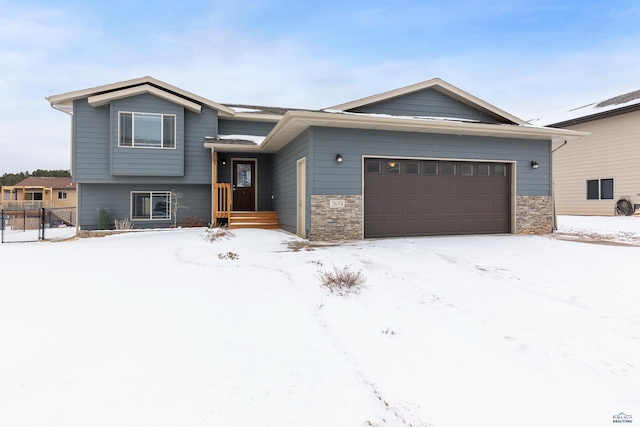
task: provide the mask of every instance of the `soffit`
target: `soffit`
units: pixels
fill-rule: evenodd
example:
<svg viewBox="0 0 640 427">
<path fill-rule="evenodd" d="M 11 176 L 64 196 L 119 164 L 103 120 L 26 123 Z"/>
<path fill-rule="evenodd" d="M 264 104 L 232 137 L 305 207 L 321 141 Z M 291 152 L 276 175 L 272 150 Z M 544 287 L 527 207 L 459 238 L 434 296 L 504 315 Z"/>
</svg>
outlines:
<svg viewBox="0 0 640 427">
<path fill-rule="evenodd" d="M 182 106 L 196 113 L 201 114 L 201 105 L 187 100 L 147 84 L 142 85 L 120 90 L 113 91 L 98 95 L 88 97 L 88 101 L 91 106 L 96 107 L 106 105 L 115 100 L 121 99 L 142 94 L 148 93 Z"/>
</svg>

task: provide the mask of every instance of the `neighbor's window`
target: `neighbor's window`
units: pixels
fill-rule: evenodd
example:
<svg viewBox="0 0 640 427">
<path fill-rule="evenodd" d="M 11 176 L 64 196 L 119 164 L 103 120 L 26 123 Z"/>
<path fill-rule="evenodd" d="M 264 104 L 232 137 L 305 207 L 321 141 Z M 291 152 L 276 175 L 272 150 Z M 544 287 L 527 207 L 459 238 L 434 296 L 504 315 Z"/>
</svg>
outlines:
<svg viewBox="0 0 640 427">
<path fill-rule="evenodd" d="M 597 179 L 595 180 L 587 180 L 587 200 L 612 199 L 614 198 L 614 179 Z"/>
<path fill-rule="evenodd" d="M 119 133 L 118 146 L 123 147 L 154 148 L 175 148 L 176 144 L 176 115 L 171 115 L 148 113 L 135 113 L 119 112 Z"/>
<path fill-rule="evenodd" d="M 59 191 L 58 194 L 58 199 L 67 199 L 67 192 L 65 191 Z"/>
<path fill-rule="evenodd" d="M 165 220 L 171 218 L 171 192 L 131 192 L 131 220 L 156 220 L 160 219 Z"/>
</svg>

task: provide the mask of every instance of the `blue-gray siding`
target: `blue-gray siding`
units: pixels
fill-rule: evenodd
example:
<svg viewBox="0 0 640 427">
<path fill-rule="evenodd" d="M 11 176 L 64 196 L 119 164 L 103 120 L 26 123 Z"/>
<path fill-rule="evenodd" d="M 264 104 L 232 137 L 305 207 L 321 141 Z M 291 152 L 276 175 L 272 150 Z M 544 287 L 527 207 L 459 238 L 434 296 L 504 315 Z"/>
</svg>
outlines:
<svg viewBox="0 0 640 427">
<path fill-rule="evenodd" d="M 349 129 L 327 128 L 314 128 L 312 148 L 313 155 L 312 176 L 308 183 L 308 192 L 325 195 L 362 195 L 362 157 L 393 156 L 399 158 L 447 158 L 477 160 L 499 160 L 516 162 L 516 196 L 547 196 L 551 194 L 550 164 L 550 141 L 506 138 L 378 131 L 368 131 Z M 342 164 L 336 164 L 335 159 L 336 153 L 340 153 L 344 159 Z M 531 168 L 531 160 L 537 161 L 541 166 L 537 169 Z"/>
<path fill-rule="evenodd" d="M 128 185 L 100 184 L 79 184 L 78 189 L 78 224 L 82 230 L 93 230 L 97 228 L 98 209 L 103 208 L 108 209 L 111 228 L 115 219 L 131 218 L 130 203 L 132 191 L 174 191 L 184 193 L 180 203 L 189 209 L 178 209 L 177 216 L 178 226 L 184 218 L 198 218 L 206 224 L 211 221 L 211 185 L 159 185 L 137 184 Z M 173 225 L 173 220 L 135 221 L 135 228 L 163 228 Z"/>
<path fill-rule="evenodd" d="M 499 123 L 499 120 L 446 95 L 434 89 L 425 89 L 425 90 L 409 94 L 351 110 L 352 112 L 386 114 L 401 116 L 421 116 L 438 117 L 459 118 L 478 121 L 485 123 Z"/>
<path fill-rule="evenodd" d="M 281 228 L 293 233 L 297 233 L 297 161 L 305 157 L 307 166 L 306 177 L 307 192 L 306 197 L 306 235 L 308 236 L 310 225 L 310 200 L 313 177 L 309 172 L 313 161 L 313 154 L 310 150 L 313 130 L 308 129 L 273 156 L 273 169 L 272 184 L 274 197 L 273 204 L 274 208 L 277 212 Z"/>
<path fill-rule="evenodd" d="M 221 135 L 247 135 L 266 136 L 274 127 L 276 123 L 266 122 L 261 122 L 241 120 L 237 120 L 221 119 L 219 122 L 219 128 L 218 133 Z M 217 135 L 209 135 L 213 137 Z"/>
<path fill-rule="evenodd" d="M 114 119 L 109 106 L 95 108 L 90 106 L 85 98 L 74 102 L 72 158 L 72 169 L 74 180 L 80 183 L 133 183 L 184 184 L 211 183 L 211 153 L 203 145 L 205 136 L 217 135 L 217 111 L 203 106 L 201 115 L 185 109 L 183 114 L 182 153 L 179 155 L 183 170 L 180 176 L 176 176 L 175 156 L 176 150 L 142 149 L 117 149 L 117 123 L 114 130 L 114 120 L 117 122 L 117 112 Z M 123 155 L 118 157 L 119 171 L 129 168 L 134 175 L 111 175 L 111 160 L 113 144 L 117 150 L 122 150 Z M 137 97 L 127 98 L 128 100 L 153 98 L 162 102 L 167 108 L 150 112 L 159 112 L 170 113 L 176 105 L 150 95 L 142 95 Z M 148 168 L 154 176 L 141 176 L 134 173 L 143 168 Z M 168 158 L 158 158 L 155 154 L 149 157 L 149 151 L 154 153 L 168 151 Z M 136 107 L 137 103 L 126 108 L 140 111 L 150 107 Z M 128 159 L 135 159 L 135 163 L 127 165 Z"/>
<path fill-rule="evenodd" d="M 184 175 L 184 107 L 150 94 L 140 95 L 112 101 L 110 105 L 111 109 L 111 171 L 113 175 L 138 176 L 174 176 L 179 177 Z M 159 148 L 118 147 L 118 134 L 119 112 L 138 112 L 176 115 L 176 147 L 171 149 Z"/>
</svg>

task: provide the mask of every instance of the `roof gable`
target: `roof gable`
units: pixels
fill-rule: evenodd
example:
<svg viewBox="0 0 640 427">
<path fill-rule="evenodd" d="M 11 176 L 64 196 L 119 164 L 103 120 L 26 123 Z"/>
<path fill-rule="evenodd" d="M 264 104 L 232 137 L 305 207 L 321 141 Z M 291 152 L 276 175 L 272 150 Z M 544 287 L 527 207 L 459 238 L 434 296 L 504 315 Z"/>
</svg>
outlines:
<svg viewBox="0 0 640 427">
<path fill-rule="evenodd" d="M 470 110 L 479 111 L 475 118 L 484 117 L 491 118 L 492 123 L 526 124 L 523 120 L 516 117 L 438 78 L 430 80 L 352 101 L 327 108 L 326 110 L 334 110 L 350 112 L 373 112 L 377 109 L 388 109 L 392 100 L 397 100 L 402 97 L 415 97 L 421 94 L 423 98 L 430 97 L 433 101 L 439 97 L 441 101 L 445 99 L 434 92 L 436 92 L 458 103 L 466 106 L 467 116 Z M 447 112 L 439 112 L 435 109 L 429 107 L 426 111 L 431 113 L 425 115 L 437 114 L 437 117 L 446 117 Z M 459 118 L 465 120 L 470 120 L 464 117 L 450 117 L 454 119 Z M 456 109 L 457 114 L 465 109 Z"/>
<path fill-rule="evenodd" d="M 151 77 L 147 76 L 139 78 L 56 95 L 51 96 L 46 98 L 52 107 L 71 114 L 73 110 L 73 101 L 80 99 L 88 98 L 91 105 L 96 106 L 108 104 L 111 100 L 138 95 L 142 93 L 150 93 L 179 104 L 191 110 L 199 113 L 201 104 L 217 110 L 221 115 L 234 116 L 234 109 L 220 104 Z"/>
</svg>

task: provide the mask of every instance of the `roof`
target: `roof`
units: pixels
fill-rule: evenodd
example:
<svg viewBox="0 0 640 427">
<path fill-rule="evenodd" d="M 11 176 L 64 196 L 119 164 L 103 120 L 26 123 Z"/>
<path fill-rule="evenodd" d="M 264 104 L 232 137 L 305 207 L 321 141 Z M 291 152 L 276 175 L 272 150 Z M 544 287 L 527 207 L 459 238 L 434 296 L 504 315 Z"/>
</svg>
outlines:
<svg viewBox="0 0 640 427">
<path fill-rule="evenodd" d="M 327 108 L 326 110 L 331 110 L 346 111 L 384 101 L 427 89 L 434 89 L 448 96 L 485 113 L 491 116 L 503 119 L 515 124 L 525 124 L 526 122 L 450 84 L 439 78 L 433 79 L 374 95 Z"/>
<path fill-rule="evenodd" d="M 473 122 L 465 122 L 434 118 L 420 118 L 320 111 L 288 111 L 276 125 L 261 144 L 250 143 L 240 136 L 231 140 L 222 141 L 215 138 L 205 138 L 205 147 L 214 149 L 218 151 L 243 151 L 275 153 L 307 128 L 311 126 L 412 132 L 505 137 L 560 141 L 575 139 L 589 135 L 589 132 L 579 132 L 570 130 L 531 126 L 531 125 L 491 124 Z"/>
<path fill-rule="evenodd" d="M 529 121 L 532 125 L 559 127 L 595 120 L 636 110 L 640 110 L 640 89 L 627 93 L 591 103 L 586 105 L 568 110 L 563 110 L 551 113 Z"/>
<path fill-rule="evenodd" d="M 57 189 L 76 189 L 76 184 L 73 182 L 71 177 L 36 177 L 32 176 L 21 181 L 12 186 L 17 187 L 43 187 Z"/>
<path fill-rule="evenodd" d="M 532 126 L 520 119 L 438 78 L 433 79 L 330 107 L 323 110 L 310 110 L 235 104 L 220 104 L 147 76 L 135 79 L 52 96 L 46 98 L 54 108 L 72 113 L 74 100 L 88 98 L 89 105 L 96 106 L 105 105 L 114 100 L 145 93 L 150 93 L 176 103 L 198 113 L 202 104 L 217 110 L 221 119 L 271 122 L 276 124 L 269 134 L 260 141 L 249 135 L 215 135 L 205 138 L 205 147 L 223 151 L 259 151 L 272 153 L 279 150 L 310 126 L 316 126 L 396 131 L 541 139 L 564 141 L 585 136 L 589 133 Z M 507 124 L 487 124 L 457 118 L 396 116 L 377 114 L 355 113 L 350 110 L 402 96 L 427 89 L 433 89 L 498 119 Z"/>
<path fill-rule="evenodd" d="M 219 115 L 234 115 L 234 110 L 230 108 L 187 91 L 181 89 L 149 76 L 95 87 L 46 97 L 52 107 L 71 114 L 73 110 L 73 101 L 81 99 L 88 98 L 89 104 L 95 107 L 105 105 L 114 100 L 145 93 L 149 93 L 179 104 L 192 111 L 200 113 L 202 104 L 219 111 Z"/>
</svg>

